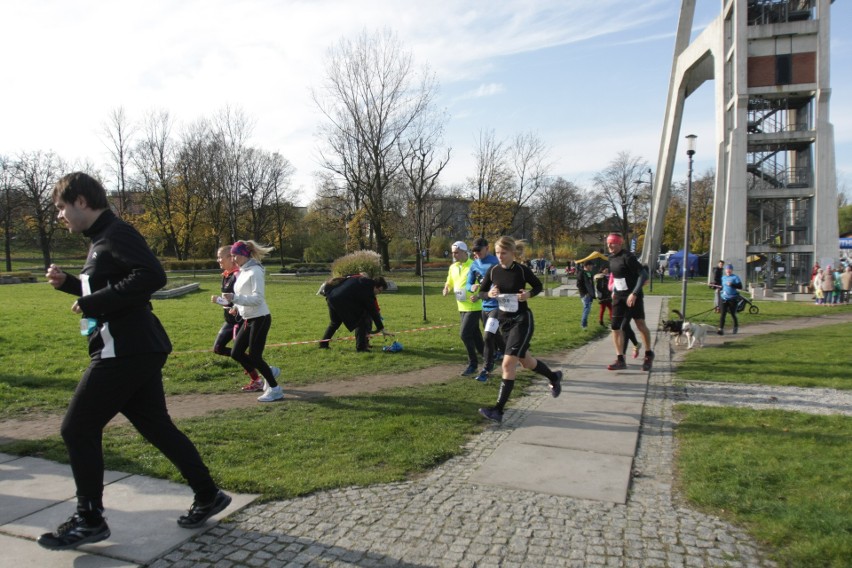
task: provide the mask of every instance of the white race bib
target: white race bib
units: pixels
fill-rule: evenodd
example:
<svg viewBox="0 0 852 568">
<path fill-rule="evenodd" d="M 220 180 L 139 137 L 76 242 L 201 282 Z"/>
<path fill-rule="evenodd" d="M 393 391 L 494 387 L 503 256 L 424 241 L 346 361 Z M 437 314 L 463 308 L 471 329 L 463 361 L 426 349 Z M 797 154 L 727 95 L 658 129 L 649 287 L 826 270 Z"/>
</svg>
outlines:
<svg viewBox="0 0 852 568">
<path fill-rule="evenodd" d="M 497 297 L 499 309 L 502 311 L 507 312 L 513 313 L 518 311 L 518 297 L 517 293 L 513 294 L 501 294 Z"/>
<path fill-rule="evenodd" d="M 462 302 L 467 300 L 466 294 L 466 290 L 464 289 L 455 289 L 454 292 L 456 300 Z"/>
<path fill-rule="evenodd" d="M 614 278 L 613 284 L 616 291 L 627 291 L 628 289 L 627 283 L 625 278 Z"/>
<path fill-rule="evenodd" d="M 496 334 L 499 328 L 499 320 L 495 317 L 491 317 L 486 320 L 485 328 L 485 332 L 489 333 Z"/>
</svg>

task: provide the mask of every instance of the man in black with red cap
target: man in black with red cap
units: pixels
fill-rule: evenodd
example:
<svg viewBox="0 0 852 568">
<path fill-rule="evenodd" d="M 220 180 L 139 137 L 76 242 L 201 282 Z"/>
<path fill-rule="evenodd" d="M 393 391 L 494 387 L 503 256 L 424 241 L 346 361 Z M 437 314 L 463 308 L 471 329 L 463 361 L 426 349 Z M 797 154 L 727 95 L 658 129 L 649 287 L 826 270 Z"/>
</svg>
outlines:
<svg viewBox="0 0 852 568">
<path fill-rule="evenodd" d="M 609 266 L 613 281 L 612 318 L 611 329 L 617 357 L 616 361 L 608 366 L 608 370 L 621 370 L 627 367 L 623 352 L 623 344 L 625 340 L 623 329 L 630 324 L 630 319 L 634 320 L 646 347 L 642 365 L 642 371 L 651 371 L 655 353 L 650 348 L 650 333 L 645 321 L 643 286 L 649 277 L 648 271 L 633 254 L 623 248 L 624 240 L 620 233 L 611 233 L 607 238 L 607 246 L 609 253 Z"/>
</svg>

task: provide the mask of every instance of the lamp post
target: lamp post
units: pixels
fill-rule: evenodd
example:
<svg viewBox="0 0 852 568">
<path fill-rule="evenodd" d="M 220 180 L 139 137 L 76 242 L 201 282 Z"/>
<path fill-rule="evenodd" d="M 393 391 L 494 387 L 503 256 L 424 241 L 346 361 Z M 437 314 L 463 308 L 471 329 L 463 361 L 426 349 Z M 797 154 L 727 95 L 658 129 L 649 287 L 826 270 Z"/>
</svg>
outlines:
<svg viewBox="0 0 852 568">
<path fill-rule="evenodd" d="M 643 249 L 649 245 L 649 241 L 648 237 L 653 219 L 653 172 L 649 167 L 647 171 L 649 177 L 649 181 L 645 181 L 641 179 L 636 180 L 634 184 L 639 185 L 647 182 L 651 191 L 651 197 L 649 201 L 649 218 L 646 227 Z M 649 278 L 649 292 L 653 293 L 653 285 L 655 270 L 656 272 L 657 253 L 652 250 L 652 252 L 649 256 L 649 269 L 650 273 Z"/>
<path fill-rule="evenodd" d="M 697 136 L 692 134 L 686 136 L 687 148 L 686 152 L 688 157 L 688 179 L 686 197 L 685 219 L 684 232 L 684 253 L 681 265 L 682 267 L 682 289 L 681 312 L 683 318 L 686 318 L 687 279 L 689 264 L 688 254 L 689 244 L 690 218 L 691 195 L 693 172 L 693 157 L 695 153 L 695 149 Z"/>
</svg>

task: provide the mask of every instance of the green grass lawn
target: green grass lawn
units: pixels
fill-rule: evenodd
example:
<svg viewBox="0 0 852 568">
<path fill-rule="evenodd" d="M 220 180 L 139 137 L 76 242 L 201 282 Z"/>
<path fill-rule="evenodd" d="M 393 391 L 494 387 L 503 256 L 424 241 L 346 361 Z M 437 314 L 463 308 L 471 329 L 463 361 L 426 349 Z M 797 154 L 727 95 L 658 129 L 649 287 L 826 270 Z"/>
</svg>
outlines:
<svg viewBox="0 0 852 568">
<path fill-rule="evenodd" d="M 849 567 L 852 556 L 852 419 L 841 416 L 816 416 L 790 412 L 679 405 L 678 410 L 681 415 L 677 430 L 679 452 L 677 466 L 681 490 L 690 501 L 704 511 L 727 518 L 744 527 L 757 539 L 767 544 L 780 566 L 799 567 Z"/>
<path fill-rule="evenodd" d="M 852 335 L 852 323 L 828 325 L 818 328 L 784 331 L 772 335 L 771 339 L 760 336 L 737 340 L 712 349 L 693 349 L 678 367 L 676 379 L 687 381 L 694 380 L 782 386 L 813 387 L 847 390 L 852 389 L 852 372 L 849 361 L 849 339 Z"/>
<path fill-rule="evenodd" d="M 678 445 L 677 467 L 679 483 L 686 497 L 702 510 L 727 518 L 749 529 L 750 533 L 770 546 L 779 565 L 803 567 L 819 566 L 846 567 L 852 557 L 852 421 L 844 416 L 816 416 L 791 412 L 677 405 L 676 410 L 680 416 L 676 430 Z M 677 370 L 677 381 L 700 380 L 781 386 L 816 387 L 842 390 L 852 389 L 852 374 L 848 361 L 848 347 L 852 324 L 845 323 L 741 339 L 716 348 L 691 350 Z"/>
<path fill-rule="evenodd" d="M 268 277 L 267 296 L 273 319 L 264 357 L 270 364 L 281 367 L 283 388 L 373 374 L 391 374 L 446 363 L 466 367 L 466 355 L 458 335 L 459 316 L 453 298 L 440 295 L 444 280 L 433 277 L 426 285 L 426 321 L 424 321 L 419 281 L 395 277 L 400 291 L 379 296 L 385 325 L 405 347 L 401 353 L 387 354 L 378 349 L 394 338 L 373 338 L 376 349 L 370 354 L 355 354 L 353 341 L 335 341 L 329 351 L 319 352 L 316 343 L 293 345 L 289 343 L 315 341 L 321 337 L 329 320 L 325 300 L 315 294 L 323 278 Z M 0 346 L 4 354 L 0 375 L 0 418 L 35 412 L 62 412 L 88 361 L 85 338 L 79 334 L 79 317 L 69 310 L 74 298 L 43 283 L 8 286 L 14 307 L 0 314 Z M 164 370 L 164 383 L 167 394 L 232 392 L 247 381 L 239 366 L 227 357 L 212 355 L 211 347 L 222 321 L 221 308 L 209 301 L 211 295 L 218 293 L 219 279 L 212 276 L 200 279 L 200 290 L 176 299 L 154 301 L 154 309 L 170 336 L 175 349 Z M 537 320 L 532 352 L 536 355 L 576 347 L 605 331 L 592 327 L 583 331 L 578 324 L 581 308 L 580 300 L 541 296 L 530 300 Z M 352 335 L 342 327 L 335 338 Z"/>
</svg>

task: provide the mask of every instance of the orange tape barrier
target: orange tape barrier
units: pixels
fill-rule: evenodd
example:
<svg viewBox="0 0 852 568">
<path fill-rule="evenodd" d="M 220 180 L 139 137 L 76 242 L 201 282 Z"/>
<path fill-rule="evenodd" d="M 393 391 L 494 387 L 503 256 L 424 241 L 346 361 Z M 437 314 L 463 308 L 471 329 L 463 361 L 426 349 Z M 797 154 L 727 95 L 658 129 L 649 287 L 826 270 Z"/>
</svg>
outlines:
<svg viewBox="0 0 852 568">
<path fill-rule="evenodd" d="M 405 333 L 410 333 L 449 328 L 456 327 L 457 324 L 451 324 L 447 325 L 432 326 L 416 328 L 405 330 L 394 331 L 394 335 Z M 267 343 L 265 347 L 281 347 L 319 343 L 323 340 L 312 340 L 277 343 Z M 212 349 L 205 349 L 203 350 L 195 350 L 173 351 L 172 355 L 196 353 L 212 353 Z M 333 338 L 328 342 L 341 341 L 350 341 L 355 339 L 355 336 L 348 336 L 346 337 Z M 369 335 L 371 337 L 382 337 L 381 333 Z"/>
</svg>

